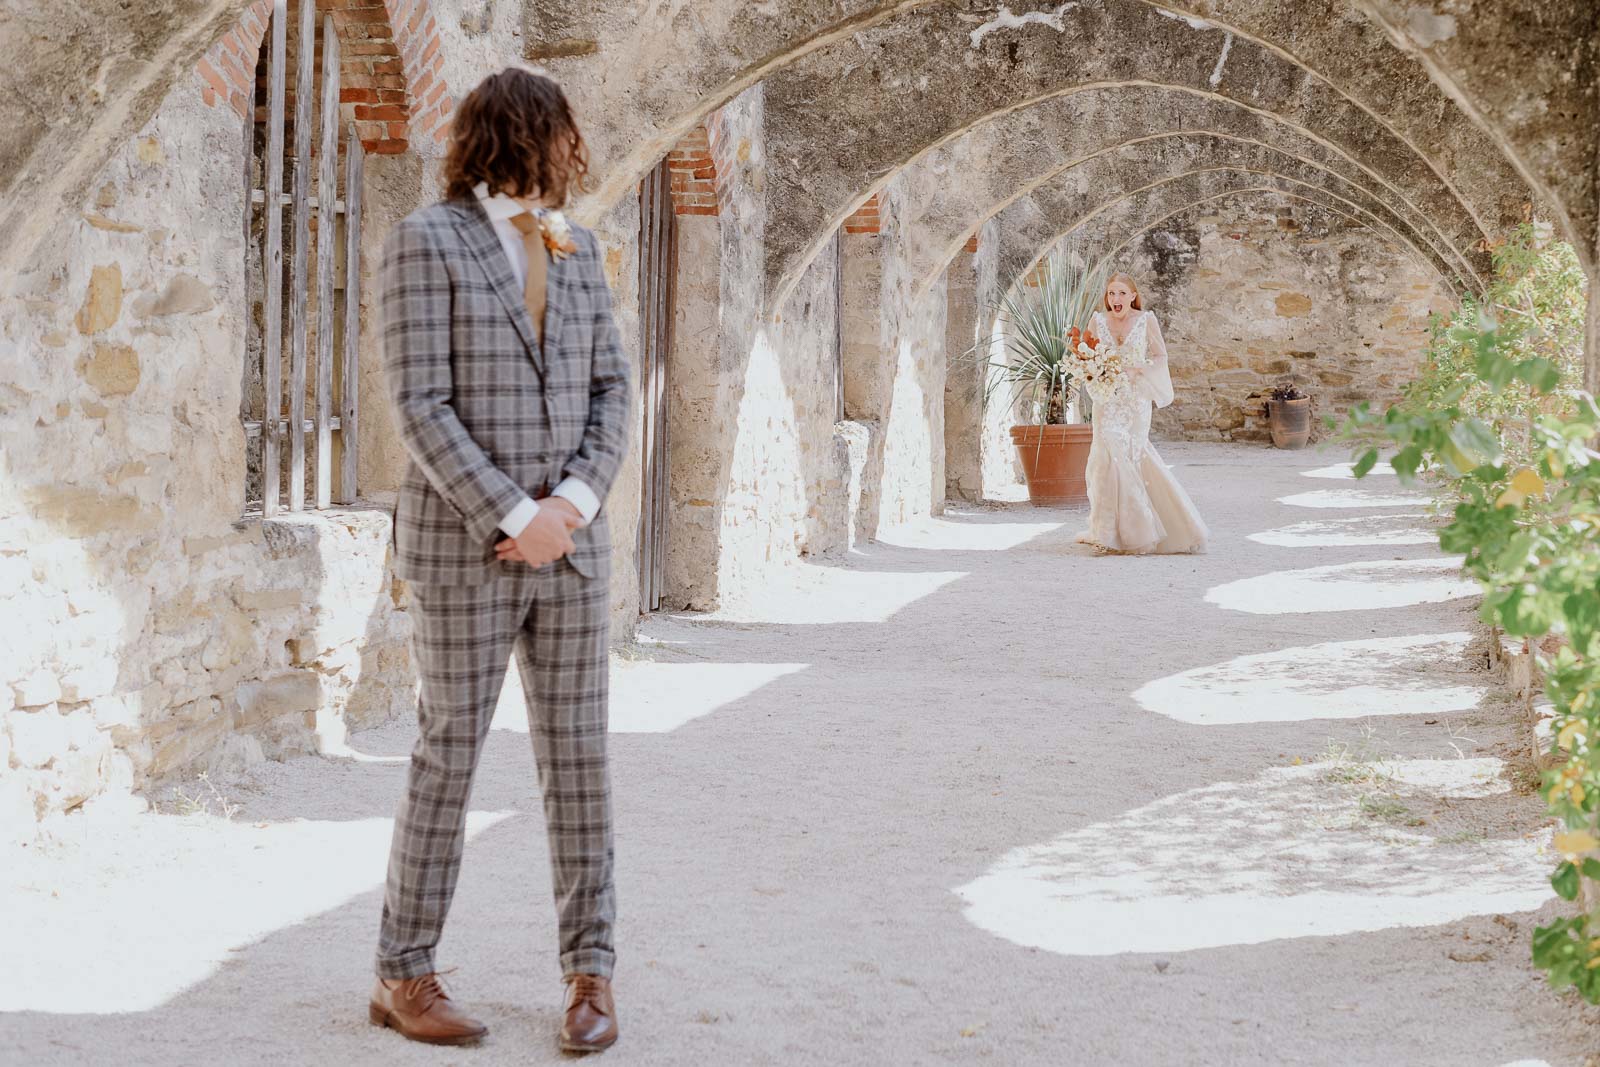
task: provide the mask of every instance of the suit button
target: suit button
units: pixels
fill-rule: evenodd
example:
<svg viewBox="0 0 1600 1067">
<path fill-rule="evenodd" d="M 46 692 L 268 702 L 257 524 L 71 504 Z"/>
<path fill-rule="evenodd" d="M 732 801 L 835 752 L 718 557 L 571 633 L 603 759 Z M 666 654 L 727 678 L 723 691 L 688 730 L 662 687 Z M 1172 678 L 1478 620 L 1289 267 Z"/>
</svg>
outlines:
<svg viewBox="0 0 1600 1067">
<path fill-rule="evenodd" d="M 534 455 L 533 460 L 535 463 L 544 464 L 550 462 L 550 456 L 547 454 L 542 453 Z"/>
</svg>

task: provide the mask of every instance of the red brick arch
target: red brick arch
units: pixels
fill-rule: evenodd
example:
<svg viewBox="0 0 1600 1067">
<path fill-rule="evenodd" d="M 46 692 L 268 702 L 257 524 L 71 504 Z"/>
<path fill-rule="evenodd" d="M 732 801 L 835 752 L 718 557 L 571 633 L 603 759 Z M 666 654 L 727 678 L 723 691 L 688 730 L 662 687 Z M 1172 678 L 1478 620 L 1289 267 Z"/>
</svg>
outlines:
<svg viewBox="0 0 1600 1067">
<path fill-rule="evenodd" d="M 341 102 L 344 121 L 355 123 L 366 150 L 381 154 L 401 154 L 413 143 L 437 143 L 445 140 L 454 103 L 443 74 L 438 27 L 429 0 L 316 0 L 319 15 L 332 14 L 341 45 Z M 255 91 L 255 69 L 270 15 L 271 0 L 254 0 L 238 23 L 201 60 L 195 69 L 207 106 L 230 105 L 242 118 L 250 118 Z M 298 43 L 291 26 L 290 55 Z"/>
</svg>

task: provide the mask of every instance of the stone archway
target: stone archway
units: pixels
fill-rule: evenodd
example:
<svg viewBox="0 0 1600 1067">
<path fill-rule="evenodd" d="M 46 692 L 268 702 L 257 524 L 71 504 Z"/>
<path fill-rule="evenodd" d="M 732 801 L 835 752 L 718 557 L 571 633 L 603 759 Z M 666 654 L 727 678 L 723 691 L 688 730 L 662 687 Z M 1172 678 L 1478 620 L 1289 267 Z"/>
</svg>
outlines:
<svg viewBox="0 0 1600 1067">
<path fill-rule="evenodd" d="M 1232 43 L 1225 75 L 1212 82 L 1216 59 L 1200 42 L 1220 37 L 1210 25 L 1197 29 L 1133 0 L 1108 0 L 1107 4 L 1071 10 L 1071 32 L 1034 24 L 1011 33 L 1004 49 L 987 36 L 971 47 L 971 32 L 926 10 L 905 15 L 859 35 L 848 54 L 825 49 L 780 71 L 769 80 L 769 124 L 780 169 L 773 177 L 779 208 L 771 225 L 769 279 L 779 300 L 788 276 L 825 238 L 825 234 L 882 180 L 922 154 L 993 116 L 1079 89 L 1110 85 L 1161 84 L 1226 99 L 1289 122 L 1357 158 L 1417 210 L 1436 217 L 1472 218 L 1480 237 L 1493 233 L 1502 207 L 1500 198 L 1468 200 L 1439 178 L 1436 168 L 1385 125 L 1310 71 L 1280 54 L 1243 40 Z M 809 169 L 804 162 L 821 146 L 827 146 L 840 164 L 823 172 Z M 897 86 L 893 107 L 864 108 L 852 101 L 875 100 L 884 85 Z M 1074 46 L 1084 35 L 1096 40 L 1095 51 L 1083 55 Z"/>
<path fill-rule="evenodd" d="M 985 221 L 1088 160 L 1130 145 L 1154 146 L 1170 138 L 1202 137 L 1270 148 L 1318 168 L 1385 201 L 1421 238 L 1444 255 L 1467 259 L 1461 267 L 1469 276 L 1484 263 L 1477 229 L 1441 231 L 1433 218 L 1390 196 L 1388 188 L 1343 152 L 1330 148 L 1295 127 L 1228 102 L 1167 88 L 1129 87 L 1088 90 L 1005 114 L 924 155 L 901 172 L 902 179 L 920 191 L 915 225 L 917 273 L 930 283 Z"/>
</svg>

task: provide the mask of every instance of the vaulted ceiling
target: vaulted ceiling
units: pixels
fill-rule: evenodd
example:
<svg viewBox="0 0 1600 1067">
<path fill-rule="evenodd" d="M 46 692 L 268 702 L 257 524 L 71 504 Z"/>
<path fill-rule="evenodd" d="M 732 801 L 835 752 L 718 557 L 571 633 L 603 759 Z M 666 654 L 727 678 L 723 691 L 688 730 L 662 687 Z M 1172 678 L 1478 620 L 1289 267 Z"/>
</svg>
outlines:
<svg viewBox="0 0 1600 1067">
<path fill-rule="evenodd" d="M 1534 209 L 1556 217 L 1593 271 L 1596 231 L 1596 7 L 1588 0 L 1303 0 L 1081 0 L 1004 4 L 951 0 L 706 0 L 668 5 L 631 0 L 524 0 L 516 55 L 485 54 L 485 69 L 519 58 L 543 63 L 570 88 L 594 149 L 598 189 L 579 211 L 592 219 L 630 194 L 639 178 L 689 129 L 745 88 L 763 83 L 769 209 L 764 252 L 769 298 L 778 301 L 848 213 L 899 174 L 942 173 L 946 187 L 919 204 L 919 272 L 931 277 L 966 236 L 990 218 L 1025 224 L 1023 241 L 1046 241 L 1088 219 L 1170 207 L 1176 189 L 1247 180 L 1334 206 L 1405 246 L 1456 286 L 1477 287 L 1487 266 L 1482 244 Z M 32 111 L 1 137 L 0 190 L 6 197 L 0 251 L 24 249 L 69 204 L 118 142 L 148 116 L 161 92 L 244 11 L 244 0 L 156 0 L 140 5 L 94 0 L 68 6 L 0 0 L 0 43 L 22 61 L 0 75 L 7 116 Z M 1109 183 L 1118 196 L 1088 190 Z"/>
</svg>

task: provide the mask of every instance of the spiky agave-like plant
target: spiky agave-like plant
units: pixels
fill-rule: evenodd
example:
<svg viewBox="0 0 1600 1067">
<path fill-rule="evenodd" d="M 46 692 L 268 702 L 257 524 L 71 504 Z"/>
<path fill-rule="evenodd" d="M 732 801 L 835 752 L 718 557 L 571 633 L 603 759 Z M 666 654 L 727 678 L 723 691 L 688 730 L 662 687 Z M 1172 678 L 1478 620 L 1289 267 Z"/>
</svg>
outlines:
<svg viewBox="0 0 1600 1067">
<path fill-rule="evenodd" d="M 990 309 L 1007 320 L 1003 358 L 986 358 L 989 375 L 984 402 L 991 402 L 996 394 L 1006 394 L 1013 406 L 1025 397 L 1042 411 L 1044 424 L 1065 424 L 1067 407 L 1074 391 L 1072 359 L 1066 338 L 1071 328 L 1087 331 L 1103 297 L 1108 270 L 1104 265 L 1090 268 L 1059 252 L 1047 260 L 1037 290 L 1020 284 Z M 970 351 L 989 357 L 989 342 L 985 339 Z"/>
</svg>

